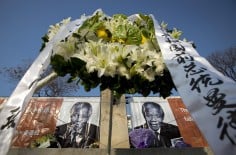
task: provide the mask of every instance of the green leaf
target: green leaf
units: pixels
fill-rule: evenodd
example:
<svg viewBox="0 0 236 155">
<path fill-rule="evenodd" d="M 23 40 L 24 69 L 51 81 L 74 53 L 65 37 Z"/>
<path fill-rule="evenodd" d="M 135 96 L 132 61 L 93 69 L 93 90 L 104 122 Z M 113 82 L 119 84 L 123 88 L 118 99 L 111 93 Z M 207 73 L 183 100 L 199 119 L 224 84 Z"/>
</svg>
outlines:
<svg viewBox="0 0 236 155">
<path fill-rule="evenodd" d="M 127 39 L 126 44 L 134 44 L 139 45 L 141 43 L 142 39 L 141 32 L 138 28 L 133 26 L 134 27 L 129 27 L 127 34 Z"/>
<path fill-rule="evenodd" d="M 46 44 L 49 40 L 49 38 L 47 34 L 46 34 L 41 38 L 43 41 L 43 42 L 40 49 L 40 52 L 45 48 Z"/>
<path fill-rule="evenodd" d="M 65 61 L 63 56 L 55 54 L 55 55 L 51 57 L 51 63 L 52 67 L 56 73 L 60 76 L 65 76 L 67 73 L 67 68 L 69 67 L 67 62 Z"/>
<path fill-rule="evenodd" d="M 146 29 L 142 29 L 142 33 L 144 37 L 149 38 L 150 38 L 151 34 L 151 32 L 150 31 Z"/>
<path fill-rule="evenodd" d="M 127 31 L 125 25 L 119 25 L 114 31 L 112 35 L 113 39 L 117 40 L 122 39 L 124 39 L 124 41 L 127 37 Z"/>
<path fill-rule="evenodd" d="M 71 57 L 70 60 L 71 63 L 71 67 L 75 67 L 73 68 L 78 69 L 80 67 L 82 67 L 86 65 L 86 64 L 87 63 L 82 60 L 76 57 Z"/>
<path fill-rule="evenodd" d="M 80 32 L 84 29 L 89 29 L 93 28 L 94 24 L 96 26 L 99 22 L 100 24 L 99 18 L 104 14 L 100 12 L 97 12 L 95 15 L 87 19 L 83 24 L 78 30 L 78 32 Z"/>
<path fill-rule="evenodd" d="M 114 14 L 113 17 L 113 19 L 123 18 L 125 21 L 127 18 L 128 17 L 124 14 Z"/>
</svg>

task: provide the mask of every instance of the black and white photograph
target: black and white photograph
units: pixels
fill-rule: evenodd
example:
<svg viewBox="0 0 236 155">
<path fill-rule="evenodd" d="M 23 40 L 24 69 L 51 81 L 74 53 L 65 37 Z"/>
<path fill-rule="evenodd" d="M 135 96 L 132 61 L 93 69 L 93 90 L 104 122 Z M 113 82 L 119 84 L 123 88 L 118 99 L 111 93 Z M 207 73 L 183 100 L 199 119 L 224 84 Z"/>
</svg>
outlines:
<svg viewBox="0 0 236 155">
<path fill-rule="evenodd" d="M 99 100 L 95 98 L 90 98 L 86 100 L 86 98 L 79 98 L 67 100 L 64 101 L 61 108 L 57 123 L 56 129 L 54 134 L 55 138 L 55 140 L 51 145 L 50 147 L 58 147 L 65 148 L 69 147 L 78 148 L 88 148 L 94 143 L 98 142 L 99 140 Z"/>
<path fill-rule="evenodd" d="M 147 146 L 144 147 L 172 147 L 171 140 L 172 139 L 181 137 L 181 135 L 178 127 L 176 123 L 175 118 L 169 106 L 169 104 L 166 100 L 149 97 L 148 98 L 142 97 L 133 97 L 133 99 L 131 102 L 131 106 L 132 124 L 133 130 L 144 129 L 149 129 L 149 131 L 145 130 L 145 132 L 150 132 L 152 136 L 148 139 L 148 137 L 143 137 L 148 141 L 149 141 Z M 130 136 L 131 146 L 132 144 L 132 136 Z M 147 135 L 149 134 L 145 134 L 143 135 Z M 146 143 L 145 141 L 142 143 Z"/>
</svg>

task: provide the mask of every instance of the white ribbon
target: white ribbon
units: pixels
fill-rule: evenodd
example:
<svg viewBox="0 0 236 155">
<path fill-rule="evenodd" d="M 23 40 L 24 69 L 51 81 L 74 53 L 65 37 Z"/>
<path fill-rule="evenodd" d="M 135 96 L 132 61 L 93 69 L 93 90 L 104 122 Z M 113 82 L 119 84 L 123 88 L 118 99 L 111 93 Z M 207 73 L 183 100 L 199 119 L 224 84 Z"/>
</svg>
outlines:
<svg viewBox="0 0 236 155">
<path fill-rule="evenodd" d="M 161 50 L 165 63 L 171 74 L 173 81 L 175 84 L 180 95 L 189 111 L 207 140 L 210 146 L 216 155 L 229 154 L 235 154 L 236 150 L 236 120 L 235 122 L 236 114 L 236 83 L 232 80 L 224 76 L 209 64 L 206 59 L 200 56 L 190 43 L 174 39 L 161 28 L 153 15 L 150 16 L 153 18 L 155 29 L 155 34 Z"/>
<path fill-rule="evenodd" d="M 41 75 L 49 65 L 53 47 L 55 43 L 64 39 L 71 34 L 81 26 L 82 24 L 88 17 L 83 17 L 85 18 L 78 19 L 74 21 L 70 22 L 66 25 L 62 26 L 59 31 L 54 37 L 46 46 L 44 49 L 33 63 L 29 69 L 27 71 L 21 80 L 18 84 L 14 91 L 11 95 L 6 103 L 4 104 L 2 109 L 0 113 L 0 140 L 1 138 L 0 145 L 0 154 L 2 155 L 6 155 L 11 145 L 11 141 L 14 133 L 15 128 L 18 123 L 20 117 L 25 108 L 28 104 L 29 100 L 32 96 L 36 88 L 38 80 L 39 80 Z"/>
</svg>

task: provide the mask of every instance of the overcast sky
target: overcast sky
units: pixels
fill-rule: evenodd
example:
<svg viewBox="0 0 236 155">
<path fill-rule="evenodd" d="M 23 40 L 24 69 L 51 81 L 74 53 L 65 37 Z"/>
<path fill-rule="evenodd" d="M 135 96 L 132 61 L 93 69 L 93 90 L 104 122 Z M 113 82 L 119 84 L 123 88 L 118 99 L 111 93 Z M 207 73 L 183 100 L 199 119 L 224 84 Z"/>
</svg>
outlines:
<svg viewBox="0 0 236 155">
<path fill-rule="evenodd" d="M 117 13 L 122 13 L 127 15 L 131 15 L 136 13 L 153 14 L 159 22 L 164 21 L 167 23 L 169 28 L 175 27 L 183 31 L 183 37 L 195 42 L 199 54 L 204 57 L 215 51 L 223 51 L 223 50 L 236 45 L 236 0 L 34 0 L 0 0 L 0 50 L 1 54 L 0 59 L 0 67 L 13 67 L 23 63 L 24 60 L 29 59 L 33 60 L 37 57 L 42 43 L 41 38 L 47 31 L 49 26 L 58 22 L 67 17 L 72 17 L 72 20 L 78 18 L 83 14 L 90 15 L 96 10 L 100 8 L 107 14 L 110 16 Z M 16 87 L 1 76 L 0 78 L 0 96 L 9 96 L 14 89 Z M 96 95 L 97 91 L 90 92 Z"/>
</svg>

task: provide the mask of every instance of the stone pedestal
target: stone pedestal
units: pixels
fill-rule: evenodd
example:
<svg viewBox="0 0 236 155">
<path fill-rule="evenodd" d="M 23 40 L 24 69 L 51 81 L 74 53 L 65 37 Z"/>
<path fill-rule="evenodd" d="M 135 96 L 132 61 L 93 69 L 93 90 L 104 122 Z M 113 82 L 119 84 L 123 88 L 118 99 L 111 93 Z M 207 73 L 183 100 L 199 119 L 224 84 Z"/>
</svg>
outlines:
<svg viewBox="0 0 236 155">
<path fill-rule="evenodd" d="M 123 94 L 122 97 L 118 100 L 116 100 L 109 89 L 107 89 L 101 92 L 101 101 L 100 122 L 100 148 L 108 148 L 109 146 L 109 132 L 111 129 L 111 148 L 129 148 L 128 126 L 127 124 L 126 105 L 125 97 Z M 112 123 L 110 126 L 109 124 L 111 118 L 112 119 Z M 111 102 L 113 104 L 111 108 L 110 106 Z"/>
</svg>

